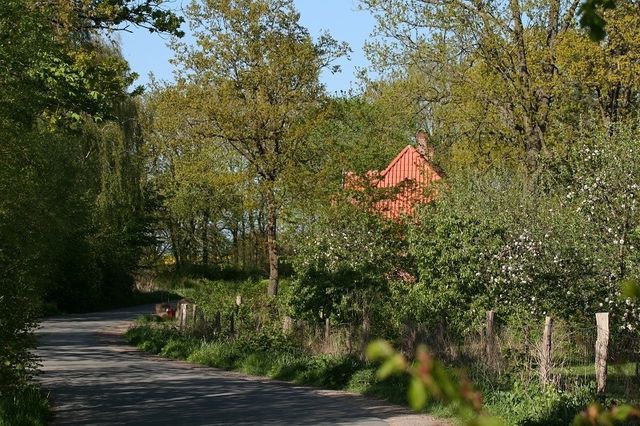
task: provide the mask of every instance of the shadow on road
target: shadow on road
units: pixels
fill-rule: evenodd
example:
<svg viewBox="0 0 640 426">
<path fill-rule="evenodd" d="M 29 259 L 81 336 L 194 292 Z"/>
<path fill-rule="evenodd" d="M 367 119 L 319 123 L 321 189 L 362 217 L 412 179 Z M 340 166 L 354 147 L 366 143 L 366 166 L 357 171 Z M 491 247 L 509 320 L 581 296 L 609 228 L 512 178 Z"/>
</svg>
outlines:
<svg viewBox="0 0 640 426">
<path fill-rule="evenodd" d="M 44 322 L 39 332 L 39 347 L 37 353 L 43 359 L 41 382 L 51 393 L 55 411 L 54 424 L 152 425 L 293 424 L 297 425 L 320 424 L 386 424 L 385 420 L 406 414 L 406 410 L 360 397 L 242 375 L 237 373 L 195 366 L 184 362 L 172 361 L 141 353 L 123 343 L 111 333 L 115 329 L 122 329 L 136 316 L 151 310 L 148 306 L 102 313 L 51 318 Z"/>
</svg>

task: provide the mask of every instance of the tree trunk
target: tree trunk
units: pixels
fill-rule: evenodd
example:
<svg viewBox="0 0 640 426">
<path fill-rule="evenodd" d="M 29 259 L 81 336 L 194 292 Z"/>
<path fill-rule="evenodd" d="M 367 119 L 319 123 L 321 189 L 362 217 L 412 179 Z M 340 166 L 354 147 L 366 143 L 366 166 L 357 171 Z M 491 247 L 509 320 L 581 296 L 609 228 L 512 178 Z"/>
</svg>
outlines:
<svg viewBox="0 0 640 426">
<path fill-rule="evenodd" d="M 279 259 L 277 241 L 277 211 L 274 194 L 270 193 L 267 199 L 267 245 L 269 265 L 269 275 L 268 296 L 277 296 L 279 280 L 279 272 L 278 265 Z"/>
<path fill-rule="evenodd" d="M 209 239 L 208 235 L 209 221 L 209 211 L 205 210 L 203 213 L 203 218 L 202 241 L 202 263 L 205 267 L 209 262 Z"/>
<path fill-rule="evenodd" d="M 240 243 L 238 246 L 238 251 L 239 261 L 242 268 L 246 269 L 246 225 L 245 216 L 243 212 L 242 214 L 240 226 Z"/>
<path fill-rule="evenodd" d="M 238 234 L 238 228 L 236 224 L 235 226 L 233 226 L 231 230 L 232 236 L 232 243 L 233 247 L 232 252 L 232 262 L 234 266 L 239 267 L 239 254 L 238 249 L 239 245 Z"/>
<path fill-rule="evenodd" d="M 248 221 L 250 241 L 249 240 L 248 254 L 249 262 L 251 262 L 251 268 L 256 270 L 257 260 L 257 252 L 256 248 L 257 244 L 257 236 L 254 217 L 252 211 L 249 211 L 248 216 Z"/>
</svg>

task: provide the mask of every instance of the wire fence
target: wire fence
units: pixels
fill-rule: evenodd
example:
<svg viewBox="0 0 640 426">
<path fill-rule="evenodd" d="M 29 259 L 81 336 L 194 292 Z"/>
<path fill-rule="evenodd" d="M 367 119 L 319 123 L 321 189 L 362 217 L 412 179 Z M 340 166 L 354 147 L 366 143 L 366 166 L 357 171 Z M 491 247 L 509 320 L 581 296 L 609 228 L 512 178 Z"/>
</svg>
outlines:
<svg viewBox="0 0 640 426">
<path fill-rule="evenodd" d="M 628 332 L 609 332 L 608 326 L 599 330 L 594 320 L 593 326 L 575 325 L 562 321 L 552 321 L 548 323 L 542 322 L 502 325 L 487 324 L 483 330 L 471 333 L 462 339 L 449 339 L 437 332 L 427 333 L 423 341 L 441 358 L 454 365 L 470 370 L 477 375 L 508 375 L 526 386 L 538 384 L 553 386 L 562 391 L 570 391 L 583 386 L 590 386 L 611 396 L 640 401 L 640 334 Z M 549 328 L 545 336 L 545 326 Z"/>
<path fill-rule="evenodd" d="M 603 325 L 594 321 L 593 326 L 577 325 L 565 321 L 548 319 L 544 321 L 504 325 L 494 320 L 494 313 L 488 313 L 485 327 L 462 337 L 452 335 L 444 326 L 427 328 L 419 324 L 406 323 L 399 331 L 397 341 L 407 356 L 412 357 L 418 344 L 426 344 L 436 357 L 453 366 L 462 368 L 477 378 L 483 375 L 492 379 L 503 376 L 518 380 L 524 386 L 540 384 L 569 392 L 579 387 L 590 386 L 613 397 L 640 402 L 640 336 L 637 332 L 609 331 L 608 322 Z M 333 324 L 328 321 L 309 322 L 295 319 L 273 312 L 242 310 L 238 304 L 238 311 L 209 317 L 198 313 L 196 305 L 178 306 L 178 322 L 181 327 L 200 330 L 204 335 L 231 338 L 241 333 L 265 331 L 265 327 L 280 328 L 313 353 L 336 354 L 362 354 L 370 335 L 361 325 L 347 324 Z M 606 339 L 603 347 L 603 335 Z"/>
</svg>

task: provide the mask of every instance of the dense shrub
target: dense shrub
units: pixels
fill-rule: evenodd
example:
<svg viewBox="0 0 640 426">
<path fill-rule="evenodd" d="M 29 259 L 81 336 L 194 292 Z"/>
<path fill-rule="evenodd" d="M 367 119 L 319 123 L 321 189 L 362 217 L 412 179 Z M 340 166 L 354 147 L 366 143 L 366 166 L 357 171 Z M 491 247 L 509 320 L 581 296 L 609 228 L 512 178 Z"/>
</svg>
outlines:
<svg viewBox="0 0 640 426">
<path fill-rule="evenodd" d="M 384 319 L 382 315 L 373 320 L 383 307 L 382 301 L 389 293 L 388 281 L 411 275 L 411 263 L 408 258 L 403 225 L 386 219 L 362 205 L 347 200 L 335 203 L 324 211 L 309 224 L 304 226 L 296 241 L 296 254 L 292 260 L 296 276 L 293 282 L 291 304 L 295 315 L 317 322 L 321 314 L 322 318 L 330 318 L 332 322 L 344 324 L 359 324 L 365 319 L 379 326 Z"/>
<path fill-rule="evenodd" d="M 47 420 L 50 415 L 48 397 L 36 386 L 31 385 L 18 388 L 11 392 L 0 391 L 0 426 L 12 426 L 21 425 L 38 426 L 47 424 Z"/>
<path fill-rule="evenodd" d="M 447 328 L 461 335 L 483 319 L 483 310 L 494 309 L 503 318 L 514 316 L 523 321 L 542 319 L 546 314 L 591 325 L 595 311 L 609 310 L 617 328 L 636 329 L 640 314 L 635 304 L 619 299 L 619 281 L 639 274 L 637 247 L 639 218 L 637 200 L 640 195 L 640 168 L 636 159 L 640 154 L 640 142 L 628 127 L 619 127 L 596 135 L 582 143 L 571 147 L 563 156 L 550 156 L 537 176 L 532 177 L 512 170 L 492 170 L 481 174 L 471 171 L 450 176 L 435 201 L 423 208 L 410 232 L 410 249 L 419 270 L 419 283 L 408 291 L 404 314 L 416 321 L 433 325 L 446 324 Z"/>
</svg>

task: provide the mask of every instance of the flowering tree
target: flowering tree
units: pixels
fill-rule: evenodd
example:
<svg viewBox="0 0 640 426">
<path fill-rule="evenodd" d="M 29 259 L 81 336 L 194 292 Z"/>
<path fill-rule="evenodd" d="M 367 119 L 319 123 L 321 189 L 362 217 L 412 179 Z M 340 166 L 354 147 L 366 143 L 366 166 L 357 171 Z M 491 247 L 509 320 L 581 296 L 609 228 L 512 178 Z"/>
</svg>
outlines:
<svg viewBox="0 0 640 426">
<path fill-rule="evenodd" d="M 568 150 L 566 154 L 545 159 L 543 172 L 533 181 L 514 171 L 508 171 L 452 176 L 436 201 L 422 211 L 416 224 L 412 227 L 410 250 L 416 260 L 419 272 L 418 284 L 412 288 L 411 305 L 405 310 L 422 322 L 438 320 L 461 332 L 483 317 L 478 310 L 493 309 L 508 317 L 514 315 L 538 318 L 547 315 L 591 323 L 594 312 L 609 311 L 618 329 L 634 330 L 640 318 L 638 308 L 631 300 L 620 300 L 620 280 L 639 276 L 640 262 L 637 254 L 640 220 L 637 201 L 640 196 L 640 168 L 636 160 L 640 155 L 640 144 L 633 134 L 634 126 L 619 126 L 596 134 Z"/>
<path fill-rule="evenodd" d="M 337 322 L 354 324 L 360 321 L 366 326 L 375 307 L 383 304 L 373 302 L 388 293 L 388 280 L 407 274 L 407 261 L 406 239 L 402 237 L 403 229 L 401 224 L 387 220 L 377 213 L 368 211 L 365 206 L 352 204 L 349 200 L 336 201 L 305 225 L 296 242 L 297 252 L 293 260 L 296 277 L 293 304 L 298 314 L 318 318 L 318 312 L 325 318 L 331 318 Z"/>
</svg>

